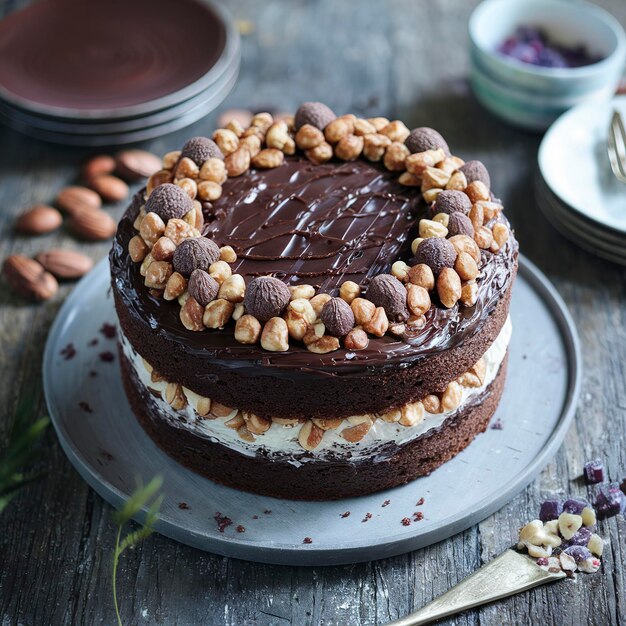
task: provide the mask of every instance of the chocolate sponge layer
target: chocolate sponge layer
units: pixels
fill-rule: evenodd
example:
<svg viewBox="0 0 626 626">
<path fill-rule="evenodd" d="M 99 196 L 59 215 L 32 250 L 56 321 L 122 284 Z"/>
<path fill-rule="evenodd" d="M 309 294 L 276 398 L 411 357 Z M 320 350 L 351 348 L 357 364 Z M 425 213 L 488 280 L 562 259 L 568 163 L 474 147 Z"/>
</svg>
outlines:
<svg viewBox="0 0 626 626">
<path fill-rule="evenodd" d="M 430 473 L 467 447 L 478 433 L 484 432 L 499 403 L 504 385 L 508 359 L 508 352 L 496 377 L 483 393 L 473 398 L 439 427 L 408 443 L 399 446 L 391 444 L 370 459 L 354 462 L 337 459 L 330 461 L 318 459 L 303 463 L 297 467 L 287 462 L 270 460 L 261 454 L 254 457 L 244 455 L 221 444 L 212 442 L 189 431 L 171 426 L 163 417 L 153 395 L 138 380 L 126 358 L 120 350 L 120 359 L 124 384 L 133 411 L 148 434 L 167 454 L 183 465 L 216 482 L 242 490 L 280 498 L 307 500 L 328 500 L 363 495 L 394 487 Z"/>
</svg>

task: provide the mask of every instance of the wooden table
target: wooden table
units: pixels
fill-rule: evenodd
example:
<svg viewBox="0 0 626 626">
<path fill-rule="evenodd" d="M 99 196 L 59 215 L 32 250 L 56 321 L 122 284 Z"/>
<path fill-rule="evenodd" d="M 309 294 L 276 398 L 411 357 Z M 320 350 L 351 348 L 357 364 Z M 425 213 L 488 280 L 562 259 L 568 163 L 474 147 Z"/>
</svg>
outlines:
<svg viewBox="0 0 626 626">
<path fill-rule="evenodd" d="M 276 567 L 232 560 L 207 554 L 156 535 L 124 556 L 118 580 L 121 611 L 126 624 L 332 625 L 382 624 L 425 604 L 511 544 L 522 521 L 533 518 L 544 495 L 587 494 L 580 477 L 584 461 L 597 456 L 605 460 L 611 480 L 626 475 L 626 305 L 626 271 L 581 251 L 554 231 L 535 205 L 531 186 L 539 137 L 510 128 L 483 111 L 469 92 L 466 23 L 477 0 L 300 1 L 259 2 L 232 0 L 227 3 L 244 31 L 241 79 L 225 105 L 294 110 L 302 99 L 326 100 L 336 111 L 399 117 L 410 126 L 433 125 L 447 137 L 456 154 L 485 161 L 514 226 L 522 249 L 550 278 L 569 305 L 581 335 L 585 373 L 581 405 L 564 447 L 537 480 L 510 504 L 480 524 L 438 545 L 388 560 L 335 568 Z M 115 534 L 111 507 L 91 490 L 67 461 L 51 428 L 42 442 L 46 477 L 21 493 L 0 518 L 0 619 L 2 624 L 112 624 L 115 620 L 111 594 L 111 558 Z M 619 516 L 599 525 L 608 542 L 600 573 L 536 590 L 450 620 L 446 624 L 626 624 L 624 517 Z M 86 151 L 59 147 L 35 141 L 0 127 L 0 259 L 14 252 L 30 254 L 56 245 L 76 249 L 101 259 L 110 244 L 82 244 L 63 231 L 36 239 L 14 235 L 11 222 L 21 209 L 37 202 L 50 202 L 59 189 L 74 179 Z M 28 304 L 2 287 L 0 296 L 0 442 L 8 432 L 19 397 L 34 395 L 45 412 L 41 383 L 41 358 L 47 331 L 70 284 L 53 301 L 42 306 Z M 179 146 L 188 135 L 207 134 L 214 126 L 214 116 L 180 133 L 151 142 L 146 146 L 159 154 Z M 625 25 L 626 3 L 622 0 L 601 0 Z"/>
</svg>

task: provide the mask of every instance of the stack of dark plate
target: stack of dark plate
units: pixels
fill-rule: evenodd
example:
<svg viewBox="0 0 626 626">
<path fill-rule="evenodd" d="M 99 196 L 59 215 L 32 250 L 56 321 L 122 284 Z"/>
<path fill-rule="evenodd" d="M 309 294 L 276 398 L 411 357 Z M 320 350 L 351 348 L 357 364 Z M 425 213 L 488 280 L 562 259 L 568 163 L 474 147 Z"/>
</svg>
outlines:
<svg viewBox="0 0 626 626">
<path fill-rule="evenodd" d="M 98 146 L 135 142 L 162 135 L 187 126 L 208 114 L 222 102 L 234 84 L 239 70 L 240 54 L 239 36 L 233 22 L 217 5 L 199 0 L 109 0 L 102 2 L 79 0 L 56 0 L 35 3 L 10 15 L 0 22 L 0 118 L 16 129 L 35 137 L 65 144 Z"/>
<path fill-rule="evenodd" d="M 626 186 L 612 174 L 607 151 L 607 140 L 611 118 L 615 109 L 626 115 L 626 97 L 619 96 L 607 103 L 590 103 L 577 106 L 558 119 L 544 137 L 539 152 L 539 167 L 535 188 L 537 200 L 543 213 L 556 229 L 582 248 L 598 256 L 616 263 L 626 265 Z"/>
</svg>

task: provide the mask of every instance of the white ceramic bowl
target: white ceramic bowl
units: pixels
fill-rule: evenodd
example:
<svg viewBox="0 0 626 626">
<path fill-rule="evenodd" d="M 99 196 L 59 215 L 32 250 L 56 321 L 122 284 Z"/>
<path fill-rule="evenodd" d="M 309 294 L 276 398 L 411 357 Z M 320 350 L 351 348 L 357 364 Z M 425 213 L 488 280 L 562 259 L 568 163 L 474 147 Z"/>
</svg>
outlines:
<svg viewBox="0 0 626 626">
<path fill-rule="evenodd" d="M 626 35 L 620 23 L 606 11 L 588 3 L 575 0 L 484 0 L 474 12 L 469 23 L 472 83 L 478 99 L 495 113 L 518 125 L 539 130 L 546 128 L 565 111 L 575 105 L 588 101 L 606 101 L 613 96 L 622 77 L 626 60 Z M 576 68 L 546 68 L 524 63 L 498 52 L 498 46 L 523 25 L 543 27 L 556 42 L 566 46 L 586 45 L 591 54 L 603 59 L 593 64 Z"/>
</svg>

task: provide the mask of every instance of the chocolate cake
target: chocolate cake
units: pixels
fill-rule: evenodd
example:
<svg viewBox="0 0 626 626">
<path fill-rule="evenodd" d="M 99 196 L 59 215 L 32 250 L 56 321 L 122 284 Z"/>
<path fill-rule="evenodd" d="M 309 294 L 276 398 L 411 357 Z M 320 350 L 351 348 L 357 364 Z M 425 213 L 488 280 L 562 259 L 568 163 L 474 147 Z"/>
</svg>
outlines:
<svg viewBox="0 0 626 626">
<path fill-rule="evenodd" d="M 213 480 L 237 488 L 284 498 L 329 499 L 360 495 L 402 484 L 432 471 L 466 447 L 487 426 L 503 391 L 511 327 L 507 312 L 517 265 L 517 246 L 483 163 L 454 157 L 441 134 L 429 128 L 408 129 L 402 122 L 335 114 L 322 103 L 304 103 L 293 116 L 276 119 L 266 113 L 257 114 L 245 130 L 234 120 L 208 138 L 192 138 L 180 151 L 170 152 L 122 217 L 110 257 L 113 290 L 120 326 L 120 355 L 125 388 L 135 414 L 150 436 L 173 458 Z"/>
</svg>

